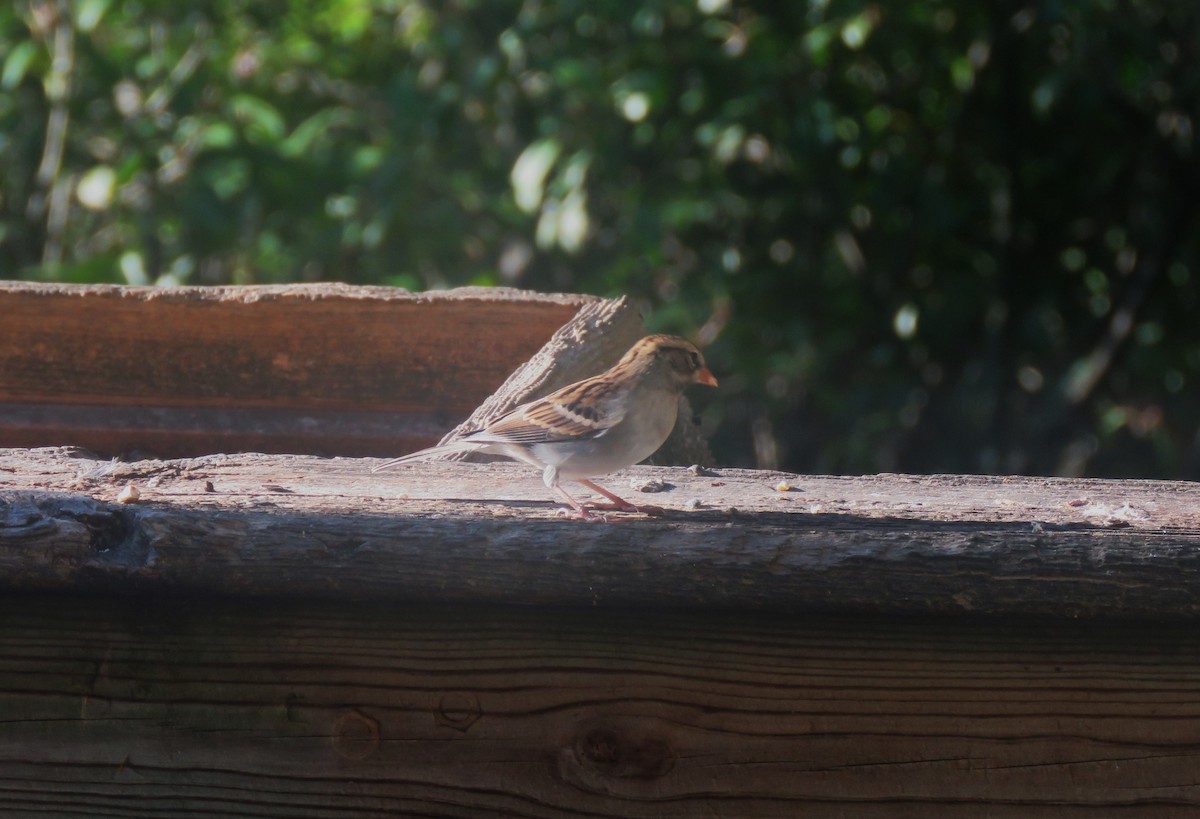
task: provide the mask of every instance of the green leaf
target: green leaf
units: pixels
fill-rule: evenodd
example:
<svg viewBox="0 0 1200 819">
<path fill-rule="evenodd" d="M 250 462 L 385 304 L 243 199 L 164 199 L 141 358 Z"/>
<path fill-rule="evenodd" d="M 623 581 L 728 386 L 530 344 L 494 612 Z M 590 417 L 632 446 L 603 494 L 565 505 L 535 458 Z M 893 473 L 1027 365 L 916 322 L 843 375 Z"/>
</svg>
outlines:
<svg viewBox="0 0 1200 819">
<path fill-rule="evenodd" d="M 77 0 L 75 7 L 75 24 L 80 31 L 89 33 L 95 29 L 111 4 L 111 0 Z"/>
<path fill-rule="evenodd" d="M 5 90 L 11 90 L 20 84 L 28 72 L 29 68 L 38 52 L 38 44 L 32 40 L 23 40 L 13 47 L 4 62 L 3 70 L 0 74 L 0 86 Z"/>
<path fill-rule="evenodd" d="M 545 138 L 531 144 L 520 154 L 509 175 L 515 199 L 519 207 L 526 213 L 532 213 L 537 210 L 542 201 L 546 176 L 561 152 L 562 144 L 554 138 Z"/>
<path fill-rule="evenodd" d="M 241 94 L 233 97 L 230 103 L 231 110 L 235 118 L 245 124 L 247 137 L 256 142 L 278 142 L 283 136 L 286 130 L 284 117 L 276 107 L 264 99 L 246 94 Z"/>
<path fill-rule="evenodd" d="M 335 107 L 325 109 L 314 114 L 299 124 L 280 145 L 280 153 L 287 157 L 295 157 L 309 152 L 317 141 L 330 130 L 337 127 L 354 123 L 357 119 L 357 114 L 348 108 Z"/>
</svg>

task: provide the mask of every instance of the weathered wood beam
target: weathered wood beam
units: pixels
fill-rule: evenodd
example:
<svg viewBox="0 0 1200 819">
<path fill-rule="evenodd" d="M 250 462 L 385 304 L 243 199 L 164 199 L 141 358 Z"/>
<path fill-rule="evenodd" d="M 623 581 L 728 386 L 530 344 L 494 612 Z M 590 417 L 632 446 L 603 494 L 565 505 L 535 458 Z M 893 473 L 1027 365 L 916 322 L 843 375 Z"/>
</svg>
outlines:
<svg viewBox="0 0 1200 819">
<path fill-rule="evenodd" d="M 1103 815 L 1172 819 L 1200 812 L 1200 634 L 1193 619 L 1200 610 L 1200 486 L 1181 483 L 890 475 L 846 478 L 642 467 L 612 477 L 613 489 L 657 478 L 667 490 L 642 497 L 667 508 L 664 516 L 613 515 L 610 524 L 560 519 L 535 473 L 507 464 L 430 464 L 371 475 L 371 460 L 251 455 L 121 463 L 52 449 L 0 451 L 0 810 L 8 816 L 479 816 L 568 817 L 819 816 L 1035 819 Z"/>
<path fill-rule="evenodd" d="M 1200 616 L 1200 485 L 1185 483 L 950 476 L 817 477 L 734 470 L 695 475 L 692 470 L 640 467 L 618 474 L 608 483 L 624 494 L 633 481 L 661 480 L 669 490 L 637 497 L 668 509 L 662 517 L 613 514 L 607 525 L 562 519 L 534 471 L 510 464 L 424 464 L 372 475 L 369 460 L 251 455 L 124 463 L 92 460 L 50 449 L 0 451 L 0 584 L 11 590 L 90 590 L 317 597 L 364 600 L 718 608 L 747 610 L 1184 617 Z M 131 483 L 141 492 L 137 503 L 118 503 L 118 494 Z"/>
<path fill-rule="evenodd" d="M 499 288 L 470 288 L 428 293 L 332 283 L 234 287 L 136 287 L 0 281 L 0 446 L 82 445 L 108 456 L 136 451 L 171 457 L 243 450 L 353 455 L 404 451 L 431 444 L 469 414 L 583 308 L 602 309 L 609 301 L 589 296 L 538 294 Z"/>
</svg>

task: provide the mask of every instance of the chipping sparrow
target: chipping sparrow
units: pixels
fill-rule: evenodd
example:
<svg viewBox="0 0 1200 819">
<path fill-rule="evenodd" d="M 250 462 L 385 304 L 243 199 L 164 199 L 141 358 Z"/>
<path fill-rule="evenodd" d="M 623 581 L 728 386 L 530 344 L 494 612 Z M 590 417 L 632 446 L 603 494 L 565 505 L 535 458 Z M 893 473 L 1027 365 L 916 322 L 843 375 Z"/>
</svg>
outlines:
<svg viewBox="0 0 1200 819">
<path fill-rule="evenodd" d="M 546 486 L 561 493 L 571 507 L 576 518 L 595 519 L 590 509 L 639 511 L 639 507 L 624 500 L 588 479 L 638 463 L 653 454 L 664 442 L 675 426 L 679 396 L 690 384 L 718 385 L 696 347 L 680 337 L 653 334 L 640 340 L 609 370 L 517 407 L 485 427 L 456 440 L 387 461 L 372 471 L 460 452 L 480 452 L 505 456 L 541 469 Z M 610 504 L 581 503 L 561 488 L 560 481 L 574 480 L 609 499 Z"/>
</svg>

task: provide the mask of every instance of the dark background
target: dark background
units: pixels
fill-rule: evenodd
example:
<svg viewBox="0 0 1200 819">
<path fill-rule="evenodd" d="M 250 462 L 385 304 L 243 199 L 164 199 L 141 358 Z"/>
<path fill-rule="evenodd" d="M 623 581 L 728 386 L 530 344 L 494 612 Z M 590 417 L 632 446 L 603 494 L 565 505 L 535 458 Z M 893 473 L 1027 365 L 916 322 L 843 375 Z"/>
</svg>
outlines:
<svg viewBox="0 0 1200 819">
<path fill-rule="evenodd" d="M 958 0 L 904 4 L 808 2 L 406 2 L 375 0 L 293 3 L 54 0 L 0 5 L 0 277 L 92 282 L 216 284 L 335 280 L 422 289 L 472 283 L 631 296 L 643 306 L 650 328 L 687 334 L 701 343 L 723 387 L 695 397 L 720 462 L 817 472 L 938 471 L 1200 478 L 1200 372 L 1197 121 L 1200 110 L 1200 6 L 1194 0 L 1023 4 Z"/>
</svg>

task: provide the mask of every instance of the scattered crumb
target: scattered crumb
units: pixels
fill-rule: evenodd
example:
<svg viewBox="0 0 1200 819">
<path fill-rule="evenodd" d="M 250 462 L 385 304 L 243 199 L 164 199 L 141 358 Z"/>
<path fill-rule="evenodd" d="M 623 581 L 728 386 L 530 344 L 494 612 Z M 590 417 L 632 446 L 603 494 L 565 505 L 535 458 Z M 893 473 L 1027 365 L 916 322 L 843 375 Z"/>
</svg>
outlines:
<svg viewBox="0 0 1200 819">
<path fill-rule="evenodd" d="M 117 497 L 118 502 L 125 504 L 137 502 L 141 496 L 140 492 L 131 480 L 122 490 Z"/>
<path fill-rule="evenodd" d="M 712 470 L 706 467 L 704 467 L 698 464 L 693 464 L 688 469 L 692 474 L 698 477 L 705 476 L 714 476 L 716 473 Z"/>
<path fill-rule="evenodd" d="M 656 493 L 666 491 L 674 487 L 660 478 L 638 479 L 630 479 L 629 485 L 630 489 L 645 493 Z"/>
<path fill-rule="evenodd" d="M 692 511 L 702 507 L 703 504 L 699 498 L 694 497 L 687 500 L 684 505 L 685 509 Z"/>
<path fill-rule="evenodd" d="M 791 484 L 785 481 L 781 481 L 775 485 L 774 489 L 779 492 L 790 492 L 793 488 Z"/>
<path fill-rule="evenodd" d="M 211 480 L 206 480 L 204 486 L 204 491 L 209 493 L 216 492 L 214 484 Z"/>
<path fill-rule="evenodd" d="M 1068 502 L 1068 505 L 1072 507 L 1081 507 L 1086 505 L 1090 502 L 1086 499 L 1082 498 L 1080 499 L 1075 499 Z"/>
<path fill-rule="evenodd" d="M 1044 533 L 1044 527 L 1042 523 L 1034 520 L 1031 524 L 1031 531 L 1034 533 Z"/>
</svg>

